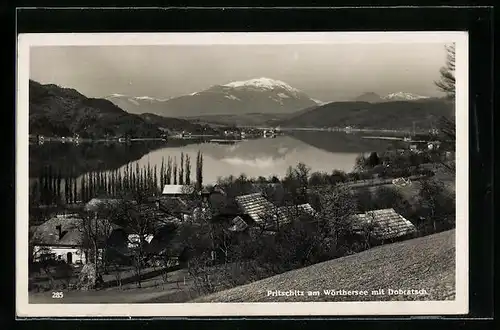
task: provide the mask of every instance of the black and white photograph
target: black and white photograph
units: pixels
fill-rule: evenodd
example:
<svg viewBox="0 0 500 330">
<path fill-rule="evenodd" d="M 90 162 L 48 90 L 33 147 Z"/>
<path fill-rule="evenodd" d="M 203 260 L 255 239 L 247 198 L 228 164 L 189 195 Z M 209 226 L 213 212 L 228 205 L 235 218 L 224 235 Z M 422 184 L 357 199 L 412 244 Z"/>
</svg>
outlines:
<svg viewBox="0 0 500 330">
<path fill-rule="evenodd" d="M 18 44 L 16 260 L 17 314 L 23 316 L 155 316 L 459 314 L 467 312 L 468 286 L 468 190 L 467 33 L 458 32 L 414 32 L 298 33 L 264 33 L 20 34 Z"/>
</svg>

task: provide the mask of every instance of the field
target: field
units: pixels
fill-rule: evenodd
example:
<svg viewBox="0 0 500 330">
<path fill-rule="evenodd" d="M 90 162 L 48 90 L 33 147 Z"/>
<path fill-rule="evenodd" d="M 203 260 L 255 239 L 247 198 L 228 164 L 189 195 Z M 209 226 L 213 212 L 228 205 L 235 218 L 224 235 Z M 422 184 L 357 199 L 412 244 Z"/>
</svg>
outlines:
<svg viewBox="0 0 500 330">
<path fill-rule="evenodd" d="M 311 301 L 414 300 L 455 300 L 455 229 L 445 232 L 401 242 L 378 247 L 353 255 L 317 264 L 288 272 L 238 287 L 195 299 L 193 302 L 288 302 Z M 343 290 L 372 290 L 387 289 L 426 290 L 427 295 L 389 295 L 347 296 L 329 296 L 322 294 L 318 296 L 267 296 L 268 290 L 279 290 L 283 291 L 294 290 L 304 291 Z M 162 302 L 160 297 L 156 302 Z"/>
</svg>

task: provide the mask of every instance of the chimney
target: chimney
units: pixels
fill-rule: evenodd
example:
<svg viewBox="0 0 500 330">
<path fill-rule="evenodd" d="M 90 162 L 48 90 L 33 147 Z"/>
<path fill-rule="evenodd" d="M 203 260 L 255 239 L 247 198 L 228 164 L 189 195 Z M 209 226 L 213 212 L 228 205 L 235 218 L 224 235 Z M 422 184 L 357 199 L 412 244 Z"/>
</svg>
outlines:
<svg viewBox="0 0 500 330">
<path fill-rule="evenodd" d="M 58 234 L 59 240 L 62 239 L 62 229 L 61 225 L 57 225 L 56 228 L 58 230 Z"/>
</svg>

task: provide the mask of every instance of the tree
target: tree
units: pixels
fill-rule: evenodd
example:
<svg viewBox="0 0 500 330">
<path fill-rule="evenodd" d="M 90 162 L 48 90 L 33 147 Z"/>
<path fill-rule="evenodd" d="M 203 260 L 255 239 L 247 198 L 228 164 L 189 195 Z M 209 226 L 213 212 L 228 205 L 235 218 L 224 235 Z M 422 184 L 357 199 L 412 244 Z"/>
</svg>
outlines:
<svg viewBox="0 0 500 330">
<path fill-rule="evenodd" d="M 383 209 L 392 208 L 398 213 L 404 216 L 408 215 L 410 211 L 410 205 L 403 195 L 398 189 L 393 187 L 379 186 L 375 191 L 373 195 L 372 204 L 373 209 Z"/>
<path fill-rule="evenodd" d="M 176 158 L 174 158 L 173 165 L 173 184 L 176 185 L 177 183 L 177 163 Z"/>
<path fill-rule="evenodd" d="M 435 82 L 436 86 L 443 92 L 446 93 L 447 98 L 454 101 L 456 88 L 455 87 L 455 44 L 446 46 L 447 56 L 446 65 L 440 69 L 440 73 L 441 77 L 440 80 Z M 448 117 L 441 117 L 438 124 L 442 138 L 447 140 L 447 142 L 455 143 L 456 139 L 456 131 L 455 133 L 456 124 L 454 118 Z M 455 161 L 450 162 L 444 161 L 443 160 L 442 165 L 448 172 L 455 173 Z"/>
<path fill-rule="evenodd" d="M 447 192 L 444 184 L 440 181 L 432 179 L 421 180 L 421 187 L 419 193 L 419 198 L 423 213 L 424 218 L 427 220 L 424 226 L 432 226 L 432 233 L 443 229 L 448 229 L 454 226 L 455 208 L 455 201 L 453 196 Z M 423 228 L 426 233 L 428 228 Z"/>
<path fill-rule="evenodd" d="M 172 160 L 170 156 L 168 157 L 166 173 L 165 184 L 170 185 L 172 181 L 171 179 L 172 177 Z"/>
<path fill-rule="evenodd" d="M 372 152 L 368 158 L 367 163 L 368 161 L 368 166 L 371 168 L 373 168 L 378 165 L 380 164 L 380 160 L 378 156 L 377 152 Z"/>
<path fill-rule="evenodd" d="M 58 171 L 57 178 L 57 193 L 56 191 L 57 201 L 58 203 L 62 202 L 61 188 L 62 180 L 62 176 L 60 168 Z"/>
<path fill-rule="evenodd" d="M 165 182 L 165 170 L 164 161 L 164 157 L 162 157 L 162 161 L 160 169 L 160 191 L 162 190 L 166 183 Z"/>
<path fill-rule="evenodd" d="M 349 188 L 343 187 L 338 187 L 330 188 L 320 190 L 316 193 L 320 196 L 321 207 L 318 211 L 319 225 L 323 234 L 326 250 L 330 250 L 335 255 L 339 256 L 350 250 L 348 238 L 351 232 L 350 225 L 350 218 L 355 213 L 356 207 L 356 203 L 351 194 Z"/>
<path fill-rule="evenodd" d="M 365 170 L 366 168 L 367 160 L 363 154 L 361 154 L 356 157 L 355 162 L 354 169 L 356 172 L 360 172 Z"/>
<path fill-rule="evenodd" d="M 185 167 L 185 183 L 186 185 L 190 185 L 191 183 L 191 165 L 190 156 L 186 154 Z"/>
<path fill-rule="evenodd" d="M 128 228 L 131 232 L 133 236 L 129 236 L 128 242 L 132 247 L 131 252 L 133 257 L 135 274 L 137 278 L 137 285 L 141 288 L 142 282 L 142 271 L 145 267 L 148 255 L 147 251 L 149 243 L 148 238 L 156 232 L 160 228 L 167 223 L 164 217 L 156 211 L 156 207 L 149 201 L 150 191 L 140 189 L 136 189 L 120 196 L 119 202 L 114 204 L 109 208 L 108 215 L 109 219 L 114 223 L 120 226 Z"/>
<path fill-rule="evenodd" d="M 72 192 L 73 199 L 73 203 L 77 203 L 77 180 L 76 176 L 74 176 L 72 177 L 73 187 L 73 194 Z"/>
<path fill-rule="evenodd" d="M 297 174 L 292 166 L 289 166 L 286 173 L 285 177 L 283 179 L 283 186 L 285 190 L 285 203 L 287 204 L 294 205 L 298 203 L 300 198 L 299 190 L 300 188 L 300 183 L 297 177 Z"/>
<path fill-rule="evenodd" d="M 69 204 L 70 202 L 70 191 L 69 193 L 70 187 L 69 180 L 69 176 L 66 176 L 64 180 L 64 192 L 66 204 Z"/>
<path fill-rule="evenodd" d="M 440 73 L 441 77 L 439 81 L 435 81 L 436 86 L 443 92 L 446 93 L 447 97 L 451 99 L 455 99 L 455 44 L 445 46 L 447 54 L 446 65 L 440 69 Z"/>
<path fill-rule="evenodd" d="M 196 184 L 199 190 L 200 189 L 203 187 L 203 156 L 200 150 L 197 154 L 196 171 Z"/>
<path fill-rule="evenodd" d="M 111 233 L 113 228 L 111 223 L 107 219 L 110 215 L 109 205 L 101 204 L 95 206 L 91 209 L 81 210 L 80 215 L 81 221 L 79 230 L 82 236 L 84 249 L 86 250 L 91 262 L 94 264 L 96 274 L 96 278 L 100 278 L 101 270 L 99 261 L 104 262 L 103 254 L 101 252 L 105 246 L 107 239 Z"/>
<path fill-rule="evenodd" d="M 178 180 L 180 185 L 184 185 L 184 153 L 181 152 L 181 156 L 179 172 L 179 180 Z"/>
</svg>

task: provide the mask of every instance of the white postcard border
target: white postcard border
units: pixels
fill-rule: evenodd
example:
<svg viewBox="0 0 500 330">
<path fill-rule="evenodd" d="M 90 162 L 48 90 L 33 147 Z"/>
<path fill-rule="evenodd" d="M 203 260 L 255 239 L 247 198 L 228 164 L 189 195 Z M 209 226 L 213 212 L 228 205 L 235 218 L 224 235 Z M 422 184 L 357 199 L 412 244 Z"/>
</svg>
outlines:
<svg viewBox="0 0 500 330">
<path fill-rule="evenodd" d="M 17 62 L 16 156 L 16 311 L 17 317 L 99 317 L 120 316 L 125 317 L 170 316 L 174 317 L 195 316 L 307 316 L 319 315 L 328 316 L 352 315 L 444 315 L 468 313 L 469 284 L 468 277 L 468 206 L 469 202 L 468 189 L 468 144 L 468 36 L 467 32 L 318 32 L 306 33 L 290 32 L 268 33 L 84 33 L 22 34 L 18 35 Z M 369 44 L 392 43 L 455 43 L 456 47 L 456 250 L 456 301 L 350 302 L 242 303 L 231 303 L 105 304 L 28 304 L 28 232 L 29 228 L 27 200 L 29 195 L 28 153 L 29 111 L 28 92 L 30 47 L 36 46 L 121 45 L 178 45 L 285 44 L 358 43 Z"/>
</svg>

